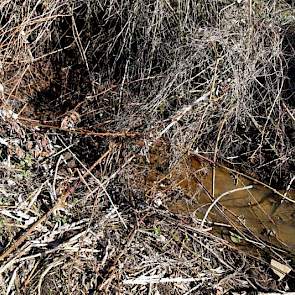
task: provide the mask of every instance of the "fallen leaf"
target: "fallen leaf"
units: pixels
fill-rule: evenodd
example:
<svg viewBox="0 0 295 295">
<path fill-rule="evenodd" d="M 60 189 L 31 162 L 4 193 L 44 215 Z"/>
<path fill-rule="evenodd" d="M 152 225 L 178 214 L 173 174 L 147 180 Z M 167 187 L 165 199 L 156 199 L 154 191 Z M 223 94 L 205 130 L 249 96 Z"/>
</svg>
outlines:
<svg viewBox="0 0 295 295">
<path fill-rule="evenodd" d="M 278 281 L 279 281 L 283 280 L 286 275 L 293 269 L 288 266 L 289 265 L 283 264 L 281 263 L 273 259 L 272 258 L 270 265 L 271 263 L 271 268 L 275 274 L 279 277 Z"/>
</svg>

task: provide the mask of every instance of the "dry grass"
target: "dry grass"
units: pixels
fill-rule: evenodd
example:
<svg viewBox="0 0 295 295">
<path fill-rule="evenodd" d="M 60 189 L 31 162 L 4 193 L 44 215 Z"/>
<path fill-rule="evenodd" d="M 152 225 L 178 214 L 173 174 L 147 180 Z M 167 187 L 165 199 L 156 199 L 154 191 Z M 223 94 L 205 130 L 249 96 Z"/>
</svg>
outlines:
<svg viewBox="0 0 295 295">
<path fill-rule="evenodd" d="M 151 150 L 155 142 L 163 139 L 170 144 L 164 155 L 167 167 L 172 167 L 184 154 L 195 151 L 217 161 L 230 164 L 278 189 L 291 189 L 294 172 L 294 40 L 294 8 L 291 1 L 251 1 L 214 0 L 210 1 L 176 0 L 110 0 L 30 1 L 3 0 L 0 5 L 0 144 L 1 150 L 0 221 L 1 239 L 0 289 L 4 294 L 223 294 L 230 290 L 288 291 L 294 287 L 290 278 L 282 282 L 276 281 L 264 256 L 253 255 L 234 246 L 200 227 L 193 216 L 174 216 L 158 203 L 150 199 L 145 187 L 137 185 L 144 179 Z M 282 254 L 281 261 L 290 261 Z"/>
</svg>

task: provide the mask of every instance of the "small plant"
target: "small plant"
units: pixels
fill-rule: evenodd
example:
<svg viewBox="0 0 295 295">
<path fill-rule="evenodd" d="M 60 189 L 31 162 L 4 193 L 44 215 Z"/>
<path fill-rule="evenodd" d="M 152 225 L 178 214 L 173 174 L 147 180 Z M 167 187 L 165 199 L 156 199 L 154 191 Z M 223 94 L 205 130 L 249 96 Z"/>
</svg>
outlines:
<svg viewBox="0 0 295 295">
<path fill-rule="evenodd" d="M 230 231 L 230 238 L 232 242 L 236 244 L 240 244 L 242 242 L 243 238 L 237 234 Z"/>
<path fill-rule="evenodd" d="M 23 178 L 27 178 L 31 176 L 31 174 L 30 169 L 31 169 L 33 164 L 32 157 L 31 155 L 27 153 L 23 159 L 21 160 L 19 164 L 20 174 L 22 177 Z"/>
<path fill-rule="evenodd" d="M 160 236 L 161 234 L 161 230 L 160 226 L 154 226 L 153 230 L 155 235 Z"/>
</svg>

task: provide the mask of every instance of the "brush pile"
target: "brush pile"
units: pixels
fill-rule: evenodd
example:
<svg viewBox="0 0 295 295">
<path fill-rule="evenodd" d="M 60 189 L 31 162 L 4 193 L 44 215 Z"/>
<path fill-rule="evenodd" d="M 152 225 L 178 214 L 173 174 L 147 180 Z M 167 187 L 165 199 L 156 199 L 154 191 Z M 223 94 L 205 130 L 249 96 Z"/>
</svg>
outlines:
<svg viewBox="0 0 295 295">
<path fill-rule="evenodd" d="M 185 0 L 45 0 L 33 1 L 3 0 L 0 4 L 0 274 L 0 289 L 3 294 L 222 294 L 230 291 L 289 291 L 295 288 L 291 273 L 279 281 L 268 263 L 273 258 L 285 265 L 294 263 L 286 251 L 273 252 L 274 257 L 265 256 L 258 248 L 251 252 L 240 249 L 236 238 L 234 244 L 213 235 L 209 228 L 201 229 L 195 216 L 183 216 L 171 213 L 164 204 L 165 190 L 156 194 L 151 186 L 145 187 L 144 183 L 154 154 L 163 156 L 156 169 L 162 172 L 171 168 L 189 153 L 198 154 L 247 174 L 278 190 L 294 189 L 295 129 L 295 38 L 295 15 L 293 2 L 285 0 L 215 0 L 207 1 Z"/>
</svg>

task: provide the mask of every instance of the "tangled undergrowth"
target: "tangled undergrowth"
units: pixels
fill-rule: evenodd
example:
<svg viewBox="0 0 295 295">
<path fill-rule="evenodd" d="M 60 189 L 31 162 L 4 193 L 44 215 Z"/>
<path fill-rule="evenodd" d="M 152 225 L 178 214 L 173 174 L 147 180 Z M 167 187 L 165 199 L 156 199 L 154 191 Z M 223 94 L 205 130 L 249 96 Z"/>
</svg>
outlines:
<svg viewBox="0 0 295 295">
<path fill-rule="evenodd" d="M 100 0 L 48 0 L 32 1 L 5 0 L 0 3 L 0 140 L 1 154 L 0 219 L 1 241 L 0 287 L 3 294 L 221 294 L 228 292 L 273 291 L 294 291 L 293 273 L 278 281 L 269 264 L 271 258 L 260 253 L 258 248 L 251 253 L 213 234 L 209 228 L 200 229 L 195 217 L 172 214 L 163 204 L 165 192 L 155 193 L 144 182 L 154 146 L 162 142 L 169 143 L 164 151 L 164 160 L 156 169 L 163 170 L 173 167 L 184 155 L 192 152 L 233 167 L 279 190 L 291 190 L 294 185 L 294 153 L 295 129 L 294 78 L 295 60 L 294 55 L 295 17 L 293 1 L 261 0 L 238 1 L 230 0 L 197 1 L 193 0 Z M 275 258 L 285 264 L 294 265 L 289 256 L 279 252 Z"/>
</svg>

